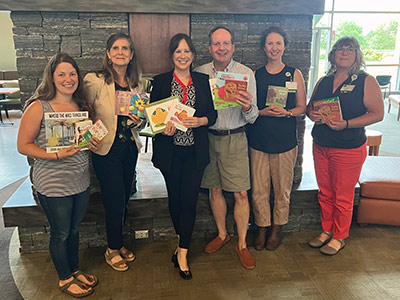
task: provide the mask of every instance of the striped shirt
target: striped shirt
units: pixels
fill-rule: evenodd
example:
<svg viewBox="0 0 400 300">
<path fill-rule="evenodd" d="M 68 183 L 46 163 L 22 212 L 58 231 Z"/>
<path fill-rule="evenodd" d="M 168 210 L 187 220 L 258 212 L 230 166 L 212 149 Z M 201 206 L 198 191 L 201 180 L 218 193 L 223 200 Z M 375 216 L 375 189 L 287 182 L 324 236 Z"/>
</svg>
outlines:
<svg viewBox="0 0 400 300">
<path fill-rule="evenodd" d="M 78 151 L 74 156 L 59 160 L 52 160 L 34 159 L 32 178 L 33 185 L 39 193 L 48 197 L 61 197 L 73 195 L 83 192 L 88 189 L 90 183 L 89 166 L 89 151 Z M 39 133 L 34 142 L 38 146 L 42 148 L 46 148 L 44 112 L 54 112 L 49 102 L 50 101 L 40 101 L 43 108 L 43 114 Z"/>
<path fill-rule="evenodd" d="M 258 116 L 259 112 L 257 107 L 256 88 L 256 84 L 254 74 L 252 70 L 246 66 L 235 61 L 231 60 L 230 64 L 225 68 L 224 72 L 236 73 L 241 74 L 245 74 L 249 76 L 249 80 L 248 89 L 249 93 L 253 96 L 252 105 L 251 109 L 247 112 L 243 112 L 241 106 L 233 107 L 226 109 L 221 110 L 217 110 L 218 116 L 215 124 L 209 127 L 210 129 L 219 130 L 229 130 L 238 128 L 243 126 L 249 123 L 254 123 Z M 209 75 L 209 78 L 216 78 L 218 71 L 214 67 L 214 63 L 210 62 L 199 67 L 195 69 L 195 71 Z"/>
</svg>

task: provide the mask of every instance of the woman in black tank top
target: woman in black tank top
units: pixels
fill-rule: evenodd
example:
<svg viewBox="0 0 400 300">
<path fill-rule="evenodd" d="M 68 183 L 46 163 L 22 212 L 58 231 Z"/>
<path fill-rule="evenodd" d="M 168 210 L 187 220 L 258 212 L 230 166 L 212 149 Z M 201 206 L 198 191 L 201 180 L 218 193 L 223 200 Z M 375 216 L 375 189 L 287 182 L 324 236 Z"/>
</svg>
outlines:
<svg viewBox="0 0 400 300">
<path fill-rule="evenodd" d="M 321 220 L 323 232 L 308 243 L 311 247 L 320 248 L 320 252 L 327 255 L 336 255 L 345 245 L 344 239 L 348 237 L 352 216 L 354 189 L 359 177 L 361 169 L 366 157 L 366 145 L 365 126 L 381 121 L 383 117 L 383 102 L 379 86 L 375 78 L 360 70 L 365 66 L 358 41 L 353 37 L 342 37 L 335 44 L 329 54 L 330 69 L 327 75 L 320 79 L 315 88 L 307 109 L 307 114 L 312 121 L 316 122 L 312 131 L 314 162 L 319 191 L 318 198 L 321 208 Z M 324 111 L 333 110 L 335 106 L 327 106 L 318 110 L 314 106 L 315 101 L 338 97 L 341 114 L 335 117 Z"/>
<path fill-rule="evenodd" d="M 270 27 L 265 31 L 261 40 L 261 48 L 265 51 L 268 61 L 265 66 L 256 71 L 257 97 L 257 103 L 259 110 L 259 116 L 255 123 L 249 126 L 247 131 L 251 157 L 252 187 L 252 195 L 255 220 L 258 231 L 255 243 L 255 249 L 260 250 L 264 249 L 271 250 L 277 249 L 281 241 L 281 227 L 288 222 L 290 198 L 293 180 L 293 172 L 297 154 L 297 126 L 295 117 L 304 113 L 306 109 L 306 100 L 304 80 L 300 71 L 283 63 L 282 57 L 288 42 L 285 32 L 280 27 Z M 270 200 L 271 181 L 274 189 L 274 204 L 273 213 L 271 213 Z M 272 223 L 272 230 L 266 242 L 266 235 L 267 229 Z M 268 100 L 273 98 L 274 102 Z"/>
</svg>

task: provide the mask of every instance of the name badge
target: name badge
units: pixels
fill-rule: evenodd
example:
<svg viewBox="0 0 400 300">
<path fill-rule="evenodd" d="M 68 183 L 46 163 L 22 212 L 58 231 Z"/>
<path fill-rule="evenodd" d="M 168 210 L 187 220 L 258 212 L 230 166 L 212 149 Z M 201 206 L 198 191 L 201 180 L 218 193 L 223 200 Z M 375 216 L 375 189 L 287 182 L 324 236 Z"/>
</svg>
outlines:
<svg viewBox="0 0 400 300">
<path fill-rule="evenodd" d="M 340 90 L 341 93 L 349 93 L 353 91 L 355 87 L 355 85 L 343 85 L 343 86 Z"/>
<path fill-rule="evenodd" d="M 287 88 L 289 93 L 293 93 L 297 92 L 297 82 L 287 81 L 286 84 L 286 88 Z"/>
</svg>

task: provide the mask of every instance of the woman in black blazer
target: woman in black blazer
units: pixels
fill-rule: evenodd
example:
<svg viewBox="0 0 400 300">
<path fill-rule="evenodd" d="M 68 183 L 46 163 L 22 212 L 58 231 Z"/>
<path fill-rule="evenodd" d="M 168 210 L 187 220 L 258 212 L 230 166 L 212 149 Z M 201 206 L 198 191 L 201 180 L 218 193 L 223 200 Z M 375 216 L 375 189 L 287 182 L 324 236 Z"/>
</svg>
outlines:
<svg viewBox="0 0 400 300">
<path fill-rule="evenodd" d="M 151 103 L 172 96 L 178 96 L 182 103 L 192 107 L 196 110 L 194 116 L 183 119 L 183 124 L 189 129 L 185 132 L 177 129 L 172 122 L 168 122 L 164 132 L 155 136 L 153 140 L 153 154 L 152 161 L 155 167 L 159 169 L 163 175 L 166 183 L 169 201 L 169 209 L 173 224 L 178 237 L 178 246 L 172 257 L 172 261 L 179 270 L 180 276 L 184 279 L 191 279 L 192 275 L 187 260 L 187 256 L 196 216 L 196 206 L 203 172 L 209 161 L 208 127 L 215 123 L 217 114 L 213 107 L 212 99 L 207 75 L 191 71 L 191 67 L 195 54 L 195 50 L 190 37 L 185 34 L 180 33 L 171 38 L 169 49 L 174 66 L 173 71 L 159 75 L 154 78 L 151 96 Z"/>
</svg>

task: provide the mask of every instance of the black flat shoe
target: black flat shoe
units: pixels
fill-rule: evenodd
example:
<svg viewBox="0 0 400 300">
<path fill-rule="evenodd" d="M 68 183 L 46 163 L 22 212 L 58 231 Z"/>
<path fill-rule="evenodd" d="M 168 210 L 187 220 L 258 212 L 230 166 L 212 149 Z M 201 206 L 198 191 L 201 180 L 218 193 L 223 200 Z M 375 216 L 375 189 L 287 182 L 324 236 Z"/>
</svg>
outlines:
<svg viewBox="0 0 400 300">
<path fill-rule="evenodd" d="M 178 268 L 179 264 L 178 265 L 177 253 L 177 252 L 173 254 L 171 260 L 174 265 L 175 268 Z"/>
</svg>

